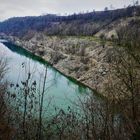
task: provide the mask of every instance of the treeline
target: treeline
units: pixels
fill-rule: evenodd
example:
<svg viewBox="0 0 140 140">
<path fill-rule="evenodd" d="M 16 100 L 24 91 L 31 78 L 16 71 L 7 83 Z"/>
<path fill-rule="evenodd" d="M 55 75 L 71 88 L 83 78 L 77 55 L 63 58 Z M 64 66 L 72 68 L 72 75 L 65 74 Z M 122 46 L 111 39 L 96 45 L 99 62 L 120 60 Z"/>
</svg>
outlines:
<svg viewBox="0 0 140 140">
<path fill-rule="evenodd" d="M 65 16 L 52 15 L 52 14 L 42 16 L 34 17 L 17 17 L 11 18 L 5 21 L 0 23 L 0 33 L 4 33 L 10 35 L 18 36 L 19 37 L 25 35 L 25 34 L 38 31 L 39 32 L 44 32 L 48 35 L 93 35 L 112 22 L 118 19 L 127 17 L 131 17 L 135 15 L 140 17 L 140 7 L 138 6 L 131 6 L 133 7 L 128 7 L 124 9 L 110 10 L 101 11 L 95 12 L 95 11 L 87 13 L 82 13 Z"/>
</svg>

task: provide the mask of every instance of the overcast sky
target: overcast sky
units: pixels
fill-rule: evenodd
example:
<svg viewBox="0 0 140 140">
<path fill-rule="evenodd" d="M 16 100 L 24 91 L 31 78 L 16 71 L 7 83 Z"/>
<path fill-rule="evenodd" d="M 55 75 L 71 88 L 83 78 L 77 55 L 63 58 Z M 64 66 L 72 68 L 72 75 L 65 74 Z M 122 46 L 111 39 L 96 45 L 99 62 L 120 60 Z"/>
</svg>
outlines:
<svg viewBox="0 0 140 140">
<path fill-rule="evenodd" d="M 71 14 L 75 12 L 77 13 L 81 11 L 92 11 L 93 9 L 98 10 L 103 10 L 106 6 L 110 7 L 111 4 L 116 8 L 124 7 L 125 4 L 126 6 L 133 3 L 131 2 L 134 0 L 0 0 L 0 21 L 4 20 L 10 17 L 19 16 L 25 16 L 40 15 L 48 13 L 57 14 L 64 14 L 66 13 Z"/>
</svg>

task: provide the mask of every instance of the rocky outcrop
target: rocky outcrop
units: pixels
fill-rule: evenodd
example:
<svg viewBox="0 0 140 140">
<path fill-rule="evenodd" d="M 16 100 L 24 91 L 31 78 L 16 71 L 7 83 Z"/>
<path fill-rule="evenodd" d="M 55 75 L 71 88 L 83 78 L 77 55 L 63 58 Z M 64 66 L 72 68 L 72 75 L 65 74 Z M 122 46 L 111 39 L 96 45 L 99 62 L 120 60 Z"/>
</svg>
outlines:
<svg viewBox="0 0 140 140">
<path fill-rule="evenodd" d="M 101 29 L 98 33 L 95 34 L 96 37 L 99 37 L 103 34 L 106 38 L 111 39 L 112 37 L 117 38 L 117 30 L 121 29 L 121 28 L 131 24 L 133 24 L 131 23 L 135 21 L 140 22 L 140 16 L 136 16 L 138 17 L 129 17 L 121 18 L 112 22 L 106 26 L 106 27 Z"/>
</svg>

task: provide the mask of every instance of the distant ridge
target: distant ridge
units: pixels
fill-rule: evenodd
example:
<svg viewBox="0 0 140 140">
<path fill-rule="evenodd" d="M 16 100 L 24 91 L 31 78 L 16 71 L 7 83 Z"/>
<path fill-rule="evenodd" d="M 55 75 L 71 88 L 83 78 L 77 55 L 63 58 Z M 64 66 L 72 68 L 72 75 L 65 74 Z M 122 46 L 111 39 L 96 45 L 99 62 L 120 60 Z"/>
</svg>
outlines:
<svg viewBox="0 0 140 140">
<path fill-rule="evenodd" d="M 0 22 L 0 33 L 4 33 L 4 34 L 16 36 L 20 37 L 24 36 L 28 34 L 30 35 L 35 32 L 43 32 L 47 35 L 78 35 L 83 36 L 87 35 L 91 36 L 96 34 L 98 32 L 106 27 L 113 22 L 118 20 L 122 18 L 126 18 L 136 16 L 140 16 L 140 6 L 131 6 L 133 7 L 129 7 L 122 9 L 111 10 L 92 12 L 75 14 L 67 16 L 60 16 L 52 14 L 45 15 L 41 16 L 36 16 L 18 17 L 14 17 L 9 19 L 2 22 Z"/>
</svg>

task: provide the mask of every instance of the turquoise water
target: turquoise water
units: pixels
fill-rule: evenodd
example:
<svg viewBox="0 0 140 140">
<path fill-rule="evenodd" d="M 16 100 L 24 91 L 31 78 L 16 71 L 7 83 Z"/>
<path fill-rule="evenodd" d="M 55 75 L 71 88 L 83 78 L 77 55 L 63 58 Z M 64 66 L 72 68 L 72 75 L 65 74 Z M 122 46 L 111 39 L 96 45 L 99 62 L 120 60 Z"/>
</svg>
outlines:
<svg viewBox="0 0 140 140">
<path fill-rule="evenodd" d="M 92 93 L 92 91 L 88 88 L 77 82 L 65 76 L 59 72 L 42 59 L 21 48 L 8 42 L 1 42 L 0 45 L 0 56 L 6 58 L 8 63 L 8 71 L 6 75 L 6 79 L 12 83 L 21 85 L 21 81 L 25 81 L 27 78 L 27 73 L 32 73 L 31 78 L 32 81 L 36 81 L 38 89 L 39 92 L 39 88 L 41 92 L 42 83 L 43 85 L 44 76 L 46 68 L 47 66 L 47 74 L 45 91 L 44 102 L 43 106 L 47 108 L 47 112 L 51 114 L 54 110 L 55 107 L 65 110 L 69 107 L 74 107 L 76 103 L 77 105 L 80 99 L 84 100 L 87 96 L 88 95 Z M 95 99 L 96 101 L 96 97 L 95 95 Z"/>
</svg>

